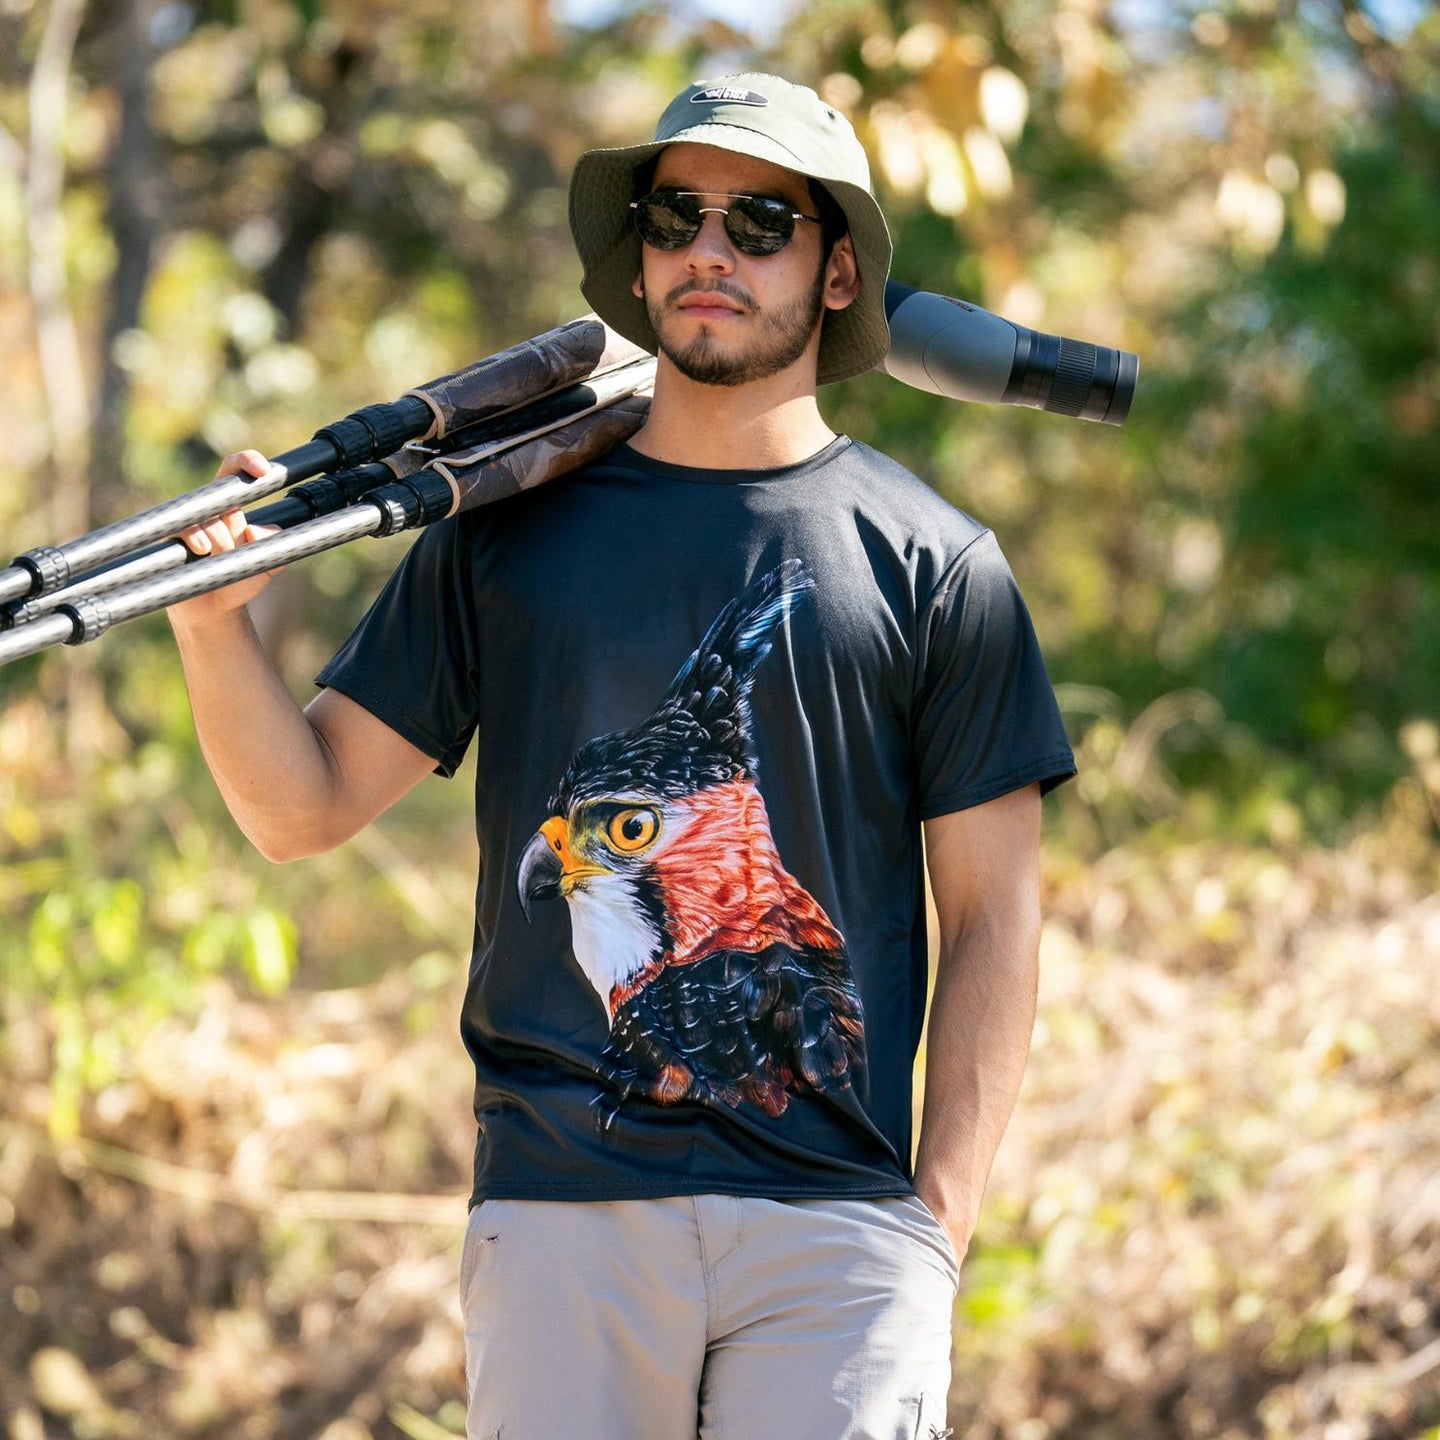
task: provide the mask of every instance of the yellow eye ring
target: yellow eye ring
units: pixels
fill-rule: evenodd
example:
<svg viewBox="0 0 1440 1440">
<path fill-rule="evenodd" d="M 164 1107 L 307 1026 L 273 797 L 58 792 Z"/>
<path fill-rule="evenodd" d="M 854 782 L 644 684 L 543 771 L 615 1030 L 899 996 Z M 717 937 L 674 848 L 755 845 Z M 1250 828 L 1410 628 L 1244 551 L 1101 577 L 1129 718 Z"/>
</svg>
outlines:
<svg viewBox="0 0 1440 1440">
<path fill-rule="evenodd" d="M 617 853 L 627 855 L 639 853 L 649 847 L 658 836 L 660 828 L 659 816 L 653 809 L 638 807 L 628 807 L 616 811 L 606 823 L 603 833 L 606 844 Z"/>
</svg>

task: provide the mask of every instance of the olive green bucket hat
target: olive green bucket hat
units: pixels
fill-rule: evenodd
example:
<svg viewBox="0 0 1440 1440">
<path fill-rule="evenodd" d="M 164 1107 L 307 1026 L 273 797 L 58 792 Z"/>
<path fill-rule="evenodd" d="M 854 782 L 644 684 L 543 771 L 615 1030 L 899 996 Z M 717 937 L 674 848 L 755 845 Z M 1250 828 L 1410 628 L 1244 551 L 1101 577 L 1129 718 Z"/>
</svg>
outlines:
<svg viewBox="0 0 1440 1440">
<path fill-rule="evenodd" d="M 743 73 L 689 86 L 666 107 L 650 143 L 587 151 L 576 164 L 569 192 L 569 223 L 584 269 L 582 292 L 597 315 L 622 335 L 654 354 L 659 346 L 642 301 L 631 289 L 640 266 L 641 243 L 631 221 L 635 169 L 672 143 L 699 143 L 767 161 L 820 182 L 845 213 L 862 281 L 861 292 L 847 309 L 825 313 L 818 362 L 818 383 L 842 380 L 874 368 L 886 354 L 890 340 L 883 301 L 892 250 L 887 224 L 871 192 L 868 160 L 848 120 L 810 89 L 769 74 Z"/>
</svg>

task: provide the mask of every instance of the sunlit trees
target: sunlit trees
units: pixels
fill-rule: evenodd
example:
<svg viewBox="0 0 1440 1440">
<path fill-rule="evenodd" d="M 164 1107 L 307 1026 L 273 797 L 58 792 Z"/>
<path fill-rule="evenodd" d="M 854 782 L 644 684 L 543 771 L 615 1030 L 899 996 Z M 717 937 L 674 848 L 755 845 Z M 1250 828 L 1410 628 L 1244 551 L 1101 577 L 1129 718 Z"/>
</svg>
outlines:
<svg viewBox="0 0 1440 1440">
<path fill-rule="evenodd" d="M 1418 0 L 1159 4 L 1018 0 L 969 5 L 831 0 L 758 8 L 292 0 L 12 0 L 0 6 L 0 560 L 198 484 L 231 447 L 287 448 L 325 421 L 574 315 L 582 306 L 565 218 L 568 171 L 586 145 L 632 141 L 686 79 L 752 65 L 788 71 L 852 117 L 869 150 L 904 282 L 969 298 L 1027 324 L 1140 352 L 1141 389 L 1125 429 L 941 401 L 871 375 L 822 396 L 833 423 L 895 454 L 996 530 L 1024 583 L 1080 754 L 1081 776 L 1052 806 L 1046 980 L 1032 1080 L 968 1269 L 958 1402 L 978 1436 L 1402 1437 L 1436 1433 L 1434 1052 L 1440 939 L 1434 920 L 1440 792 L 1440 134 L 1438 17 Z M 453 1334 L 405 1297 L 445 1267 L 443 1231 L 384 1232 L 363 1204 L 337 1229 L 255 1195 L 459 1186 L 467 1147 L 433 1116 L 465 1116 L 463 1057 L 428 1070 L 464 956 L 474 864 L 464 786 L 427 785 L 343 853 L 276 870 L 246 852 L 203 774 L 169 637 L 158 619 L 0 671 L 0 1261 L 17 1316 L 0 1345 L 0 1384 L 35 1426 L 158 1424 L 187 1435 L 434 1437 Z M 260 620 L 288 678 L 303 688 L 397 556 L 393 545 L 355 545 L 297 567 L 269 590 Z M 372 1350 L 347 1345 L 341 1322 L 372 1280 Z M 331 1367 L 294 1368 L 304 1334 Z"/>
</svg>

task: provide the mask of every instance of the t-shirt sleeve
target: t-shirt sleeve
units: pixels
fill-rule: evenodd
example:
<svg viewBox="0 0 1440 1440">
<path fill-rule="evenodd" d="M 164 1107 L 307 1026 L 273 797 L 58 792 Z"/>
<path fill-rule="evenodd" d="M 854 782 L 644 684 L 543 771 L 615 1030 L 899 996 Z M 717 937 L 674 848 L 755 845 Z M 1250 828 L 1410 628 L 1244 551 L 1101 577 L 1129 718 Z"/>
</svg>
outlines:
<svg viewBox="0 0 1440 1440">
<path fill-rule="evenodd" d="M 469 591 L 470 567 L 460 552 L 466 530 L 453 519 L 428 527 L 406 554 L 362 620 L 317 677 L 317 685 L 334 688 L 354 700 L 411 743 L 436 760 L 438 771 L 450 777 L 461 763 L 476 725 L 478 712 L 474 607 Z"/>
<path fill-rule="evenodd" d="M 1075 763 L 1031 620 L 1015 579 L 992 533 L 986 530 L 950 564 L 920 617 L 920 687 L 916 706 L 913 743 L 922 819 L 968 808 L 1038 781 L 1044 794 L 1075 774 Z"/>
</svg>

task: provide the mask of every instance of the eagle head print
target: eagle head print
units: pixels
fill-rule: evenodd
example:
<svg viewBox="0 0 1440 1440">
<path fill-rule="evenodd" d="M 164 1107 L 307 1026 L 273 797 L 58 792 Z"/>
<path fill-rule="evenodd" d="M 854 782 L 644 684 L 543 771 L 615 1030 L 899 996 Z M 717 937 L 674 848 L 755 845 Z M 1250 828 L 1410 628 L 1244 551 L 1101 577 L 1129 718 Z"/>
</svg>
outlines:
<svg viewBox="0 0 1440 1440">
<path fill-rule="evenodd" d="M 596 1099 L 597 1121 L 608 1131 L 622 1102 L 635 1095 L 666 1106 L 683 1101 L 756 1108 L 772 1117 L 784 1113 L 792 1096 L 864 1091 L 864 1021 L 840 932 L 780 860 L 756 777 L 749 698 L 754 676 L 793 606 L 812 586 L 800 562 L 791 559 L 759 578 L 723 608 L 649 716 L 633 728 L 594 738 L 579 748 L 552 795 L 548 817 L 528 843 L 518 865 L 517 888 L 528 919 L 537 903 L 563 897 L 568 907 L 575 958 L 605 1008 L 611 1031 L 598 1068 L 606 1087 Z"/>
</svg>

